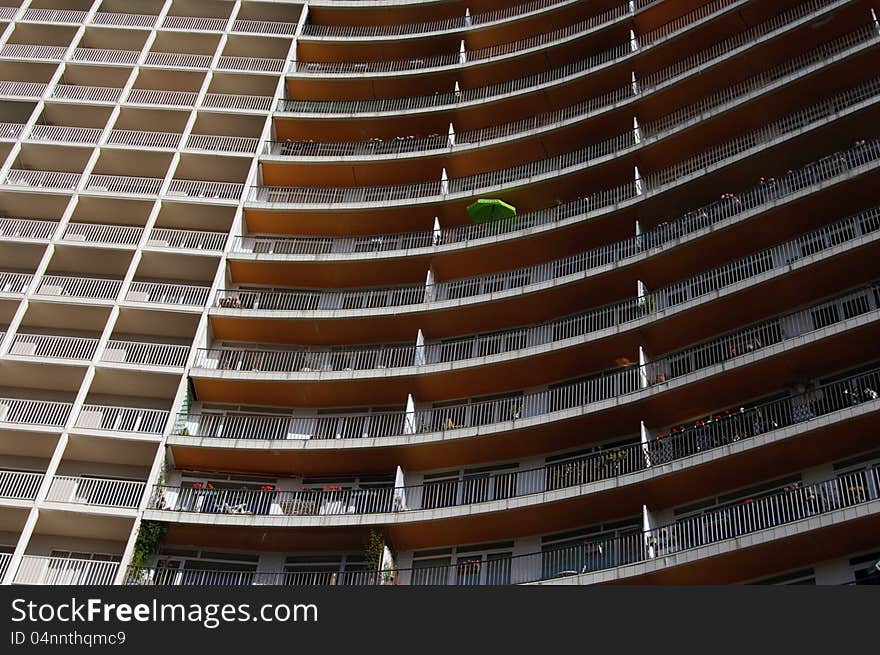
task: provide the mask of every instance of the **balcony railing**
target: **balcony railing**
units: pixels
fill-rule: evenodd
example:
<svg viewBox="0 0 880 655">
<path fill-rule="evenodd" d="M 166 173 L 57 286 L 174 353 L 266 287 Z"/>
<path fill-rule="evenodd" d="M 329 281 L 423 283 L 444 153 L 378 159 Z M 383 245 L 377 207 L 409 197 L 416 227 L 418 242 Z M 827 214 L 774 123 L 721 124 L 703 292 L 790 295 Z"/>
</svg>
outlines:
<svg viewBox="0 0 880 655">
<path fill-rule="evenodd" d="M 88 11 L 49 9 L 40 9 L 28 8 L 19 20 L 31 22 L 79 24 L 83 22 L 88 15 Z"/>
<path fill-rule="evenodd" d="M 117 296 L 122 284 L 122 280 L 107 278 L 93 278 L 57 275 L 44 275 L 40 281 L 40 285 L 35 294 L 42 296 L 61 296 L 81 299 L 102 300 L 114 300 Z"/>
<path fill-rule="evenodd" d="M 73 52 L 71 59 L 78 62 L 90 63 L 113 64 L 132 65 L 136 64 L 141 52 L 139 51 L 78 47 Z"/>
<path fill-rule="evenodd" d="M 61 360 L 87 362 L 91 360 L 97 348 L 98 338 L 91 338 L 17 333 L 14 338 L 9 351 L 9 355 Z"/>
<path fill-rule="evenodd" d="M 457 196 L 467 197 L 514 186 L 537 183 L 542 176 L 561 176 L 581 170 L 596 156 L 596 145 L 591 145 L 578 150 L 508 168 L 451 179 L 446 182 L 436 181 L 402 185 L 347 187 L 253 187 L 249 200 L 267 203 L 298 204 L 350 204 L 379 203 L 431 198 L 442 199 Z M 860 104 L 880 98 L 880 78 L 874 78 L 847 91 L 798 111 L 675 164 L 643 176 L 640 180 L 644 195 L 658 194 L 671 184 L 679 184 L 689 175 L 748 154 L 753 149 L 801 131 L 809 125 L 820 123 L 847 110 L 854 111 Z M 603 191 L 616 203 L 635 196 L 634 183 Z M 621 141 L 617 147 L 624 147 L 627 141 Z"/>
<path fill-rule="evenodd" d="M 32 500 L 36 498 L 38 490 L 43 478 L 43 473 L 4 470 L 0 472 L 0 498 L 22 500 Z"/>
<path fill-rule="evenodd" d="M 34 425 L 48 427 L 60 427 L 64 426 L 69 416 L 73 403 L 65 402 L 3 398 L 0 398 L 0 424 L 5 423 L 23 425 Z"/>
<path fill-rule="evenodd" d="M 280 59 L 249 57 L 233 56 L 221 56 L 218 61 L 217 68 L 219 70 L 241 71 L 254 72 L 280 72 L 284 70 L 286 60 Z"/>
<path fill-rule="evenodd" d="M 135 302 L 197 307 L 203 307 L 208 299 L 210 288 L 206 286 L 166 283 L 133 281 L 130 286 L 126 298 L 126 302 Z"/>
<path fill-rule="evenodd" d="M 0 239 L 17 239 L 50 240 L 58 225 L 56 221 L 32 219 L 6 218 L 0 218 Z M 2 288 L 2 283 L 0 283 L 0 288 Z"/>
<path fill-rule="evenodd" d="M 270 112 L 272 105 L 273 97 L 269 96 L 242 95 L 238 94 L 213 93 L 207 93 L 203 101 L 202 106 L 207 108 L 226 109 L 247 111 Z"/>
<path fill-rule="evenodd" d="M 116 340 L 109 340 L 102 354 L 101 361 L 108 363 L 116 363 L 135 364 L 154 367 L 184 367 L 189 351 L 189 346 L 182 345 Z"/>
<path fill-rule="evenodd" d="M 420 34 L 443 31 L 453 31 L 519 17 L 557 5 L 569 4 L 572 0 L 532 0 L 501 9 L 466 16 L 412 24 L 355 26 L 349 25 L 327 25 L 305 24 L 302 36 L 329 37 L 346 37 L 401 36 L 409 34 Z M 630 4 L 628 3 L 595 17 L 597 25 L 606 22 L 601 17 L 612 12 L 631 14 Z M 655 0 L 636 0 L 634 8 L 639 9 L 655 2 Z"/>
<path fill-rule="evenodd" d="M 750 407 L 724 410 L 686 427 L 678 428 L 645 442 L 610 448 L 595 449 L 592 453 L 533 469 L 511 470 L 499 473 L 469 474 L 462 478 L 436 480 L 413 486 L 354 489 L 334 485 L 297 491 L 271 490 L 198 489 L 190 487 L 155 487 L 150 506 L 155 509 L 205 513 L 237 513 L 309 516 L 401 512 L 462 506 L 542 493 L 594 483 L 657 467 L 762 435 L 767 439 L 776 431 L 875 400 L 880 389 L 880 368 L 816 387 L 807 392 Z"/>
<path fill-rule="evenodd" d="M 5 81 L 0 81 L 0 96 L 4 96 L 22 98 L 40 98 L 45 91 L 48 85 L 43 83 L 29 82 Z"/>
<path fill-rule="evenodd" d="M 619 250 L 611 246 L 520 269 L 426 285 L 401 286 L 382 289 L 322 290 L 218 290 L 215 304 L 218 308 L 257 311 L 352 311 L 426 304 L 472 298 L 484 301 L 498 298 L 498 294 L 516 289 L 540 288 L 572 281 L 572 276 L 582 277 L 587 272 L 631 256 L 642 250 Z M 660 311 L 710 292 L 774 270 L 785 269 L 791 262 L 845 242 L 855 241 L 880 228 L 880 208 L 874 208 L 801 236 L 796 239 L 656 290 L 651 293 L 652 308 L 645 312 L 647 300 L 635 298 L 598 308 L 564 319 L 569 328 L 559 331 L 572 336 L 578 333 L 575 325 L 595 325 L 602 329 L 630 321 L 646 318 L 651 312 Z M 873 144 L 875 157 L 880 157 L 880 144 Z M 728 200 L 742 205 L 742 198 Z M 462 344 L 467 351 L 471 346 Z M 497 335 L 487 335 L 489 340 Z"/>
<path fill-rule="evenodd" d="M 91 22 L 96 25 L 127 27 L 141 27 L 148 28 L 154 26 L 158 18 L 156 15 L 147 15 L 107 12 L 96 12 L 93 17 Z"/>
<path fill-rule="evenodd" d="M 497 585 L 518 584 L 556 579 L 645 562 L 812 518 L 875 501 L 880 495 L 880 468 L 875 466 L 811 484 L 797 482 L 756 496 L 739 500 L 645 531 L 634 531 L 613 536 L 593 536 L 576 545 L 548 546 L 540 551 L 484 561 L 480 556 L 447 565 L 426 565 L 405 569 L 387 569 L 378 574 L 362 571 L 338 573 L 263 573 L 236 571 L 183 571 L 161 567 L 153 569 L 132 567 L 128 572 L 128 583 L 134 584 L 179 585 L 246 584 L 348 585 L 367 584 L 436 585 Z"/>
<path fill-rule="evenodd" d="M 254 34 L 265 34 L 292 35 L 296 32 L 297 22 L 287 22 L 256 20 L 246 20 L 238 19 L 233 22 L 231 31 Z"/>
<path fill-rule="evenodd" d="M 107 431 L 153 434 L 159 434 L 163 432 L 170 413 L 166 410 L 127 407 L 106 405 L 84 404 L 76 421 L 77 428 Z"/>
<path fill-rule="evenodd" d="M 120 566 L 119 562 L 111 561 L 78 559 L 55 557 L 24 555 L 14 578 L 14 584 L 43 585 L 111 585 Z"/>
<path fill-rule="evenodd" d="M 172 179 L 166 195 L 172 195 L 196 198 L 231 200 L 240 198 L 244 189 L 244 185 L 239 183 L 216 181 L 207 181 Z"/>
<path fill-rule="evenodd" d="M 9 294 L 22 294 L 26 292 L 33 278 L 32 274 L 9 272 L 0 272 L 0 293 Z"/>
<path fill-rule="evenodd" d="M 172 91 L 143 89 L 133 88 L 130 92 L 125 102 L 133 104 L 167 106 L 190 107 L 194 106 L 198 97 L 198 93 L 186 91 Z"/>
<path fill-rule="evenodd" d="M 0 58 L 9 59 L 29 59 L 55 61 L 62 61 L 67 51 L 67 46 L 53 46 L 18 44 L 12 44 L 8 43 L 0 47 Z"/>
<path fill-rule="evenodd" d="M 551 83 L 589 72 L 592 60 L 586 59 L 547 71 L 482 87 L 462 89 L 460 93 L 445 93 L 409 97 L 330 101 L 279 99 L 278 110 L 303 113 L 329 113 L 340 114 L 390 112 L 396 113 L 419 108 L 439 108 L 481 102 L 519 92 L 523 93 L 543 89 Z M 624 101 L 631 101 L 650 93 L 697 68 L 705 68 L 710 62 L 735 56 L 760 40 L 773 37 L 793 28 L 807 18 L 813 19 L 841 4 L 847 0 L 810 0 L 760 23 L 682 60 L 639 79 L 635 89 L 630 84 L 593 100 L 597 106 L 611 106 Z"/>
<path fill-rule="evenodd" d="M 97 144 L 103 131 L 101 128 L 91 128 L 56 126 L 36 124 L 27 138 L 31 140 L 72 143 Z"/>
<path fill-rule="evenodd" d="M 4 184 L 10 185 L 23 186 L 34 188 L 42 188 L 66 190 L 72 190 L 76 188 L 81 177 L 80 173 L 45 171 L 26 170 L 18 169 L 10 169 L 7 174 Z"/>
<path fill-rule="evenodd" d="M 107 143 L 111 145 L 118 145 L 139 147 L 160 148 L 167 148 L 172 149 L 177 147 L 182 135 L 178 133 L 161 132 L 151 131 L 127 130 L 114 129 L 110 132 Z"/>
<path fill-rule="evenodd" d="M 19 123 L 0 123 L 0 140 L 5 140 L 14 141 L 18 139 L 22 132 L 25 124 Z"/>
<path fill-rule="evenodd" d="M 114 103 L 117 102 L 122 92 L 122 88 L 71 85 L 59 84 L 54 87 L 51 95 L 52 99 L 85 102 Z"/>
<path fill-rule="evenodd" d="M 845 318 L 867 314 L 880 305 L 880 282 L 810 307 L 774 317 L 718 337 L 654 359 L 643 365 L 624 366 L 590 375 L 582 379 L 562 383 L 541 391 L 525 393 L 513 393 L 504 398 L 487 401 L 476 399 L 442 407 L 420 410 L 413 413 L 391 412 L 312 417 L 242 414 L 232 424 L 234 435 L 225 426 L 220 436 L 224 438 L 285 439 L 368 438 L 448 431 L 506 423 L 515 428 L 522 419 L 582 408 L 615 398 L 620 402 L 652 385 L 663 385 L 674 379 L 752 354 L 771 345 L 785 343 L 816 330 L 838 324 L 845 319 L 838 307 L 846 307 Z M 587 329 L 601 330 L 613 326 L 617 316 L 610 312 L 594 315 L 592 324 Z M 638 321 L 649 309 L 636 303 L 621 318 Z M 205 413 L 211 417 L 207 429 L 217 432 L 217 422 L 223 422 L 224 416 Z M 557 337 L 566 338 L 565 332 Z"/>
<path fill-rule="evenodd" d="M 108 225 L 84 223 L 68 223 L 63 236 L 64 241 L 74 241 L 90 243 L 132 246 L 136 246 L 144 228 L 137 226 Z"/>
<path fill-rule="evenodd" d="M 186 143 L 186 148 L 197 150 L 231 152 L 252 153 L 256 152 L 259 141 L 259 138 L 232 136 L 190 134 Z"/>
<path fill-rule="evenodd" d="M 161 28 L 190 31 L 205 31 L 220 32 L 224 31 L 229 19 L 218 18 L 198 17 L 193 17 L 170 15 L 166 15 L 164 19 Z"/>
<path fill-rule="evenodd" d="M 327 142 L 299 141 L 267 142 L 264 151 L 265 155 L 299 157 L 373 157 L 379 155 L 397 155 L 405 153 L 424 153 L 480 146 L 495 140 L 528 135 L 541 128 L 556 129 L 565 124 L 582 120 L 596 111 L 595 101 L 591 99 L 561 109 L 508 123 L 494 125 L 474 130 L 457 132 L 453 135 L 436 135 L 422 138 L 402 137 L 355 142 Z M 711 113 L 728 109 L 733 101 L 740 99 L 752 99 L 757 90 L 768 91 L 796 77 L 808 74 L 828 63 L 872 45 L 880 39 L 880 32 L 871 24 L 820 46 L 703 98 L 699 101 L 639 126 L 640 143 L 652 141 L 666 133 L 692 125 L 695 119 L 705 119 Z M 614 150 L 625 151 L 635 145 L 634 133 L 628 132 L 596 144 L 594 158 L 611 154 Z"/>
<path fill-rule="evenodd" d="M 92 477 L 55 475 L 52 480 L 46 499 L 53 502 L 131 509 L 136 509 L 146 486 L 144 482 Z"/>
<path fill-rule="evenodd" d="M 520 54 L 539 47 L 548 48 L 554 42 L 564 42 L 575 37 L 582 37 L 597 29 L 601 25 L 595 16 L 554 30 L 501 44 L 464 52 L 451 52 L 424 58 L 351 62 L 292 61 L 288 72 L 303 75 L 325 75 L 379 73 L 419 70 L 465 65 L 488 60 L 510 54 Z M 745 0 L 712 0 L 672 21 L 639 35 L 639 47 L 635 48 L 629 39 L 613 48 L 588 56 L 586 66 L 591 68 L 637 54 L 653 46 L 670 35 L 694 24 L 713 14 L 727 10 L 734 6 L 743 4 Z M 598 18 L 605 18 L 605 24 L 626 16 L 630 16 L 629 5 L 624 5 L 603 14 Z"/>
<path fill-rule="evenodd" d="M 212 57 L 211 55 L 159 52 L 149 52 L 145 58 L 144 65 L 165 67 L 182 68 L 206 69 L 210 68 Z"/>
<path fill-rule="evenodd" d="M 162 187 L 163 178 L 139 177 L 99 174 L 91 174 L 84 190 L 92 192 L 105 192 L 138 195 L 157 195 Z"/>
<path fill-rule="evenodd" d="M 146 245 L 150 247 L 219 252 L 224 250 L 227 237 L 227 233 L 195 230 L 188 230 L 165 228 L 154 228 L 151 232 Z"/>
</svg>

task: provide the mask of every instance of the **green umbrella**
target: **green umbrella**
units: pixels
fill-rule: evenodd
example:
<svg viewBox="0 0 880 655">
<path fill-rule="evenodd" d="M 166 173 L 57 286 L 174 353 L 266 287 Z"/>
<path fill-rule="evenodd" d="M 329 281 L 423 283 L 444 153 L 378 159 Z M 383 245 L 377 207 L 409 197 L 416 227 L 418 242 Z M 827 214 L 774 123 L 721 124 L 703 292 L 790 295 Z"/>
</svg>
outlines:
<svg viewBox="0 0 880 655">
<path fill-rule="evenodd" d="M 510 204 L 506 203 L 499 199 L 480 199 L 467 207 L 467 211 L 472 222 L 477 223 L 484 223 L 512 217 L 516 215 L 516 208 Z"/>
</svg>

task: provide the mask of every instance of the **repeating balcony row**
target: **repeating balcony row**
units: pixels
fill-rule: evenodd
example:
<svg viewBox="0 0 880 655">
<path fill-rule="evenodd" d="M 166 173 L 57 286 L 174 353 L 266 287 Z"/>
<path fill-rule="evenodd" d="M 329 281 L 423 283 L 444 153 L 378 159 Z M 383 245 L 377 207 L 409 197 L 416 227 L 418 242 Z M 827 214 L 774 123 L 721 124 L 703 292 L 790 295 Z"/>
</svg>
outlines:
<svg viewBox="0 0 880 655">
<path fill-rule="evenodd" d="M 83 430 L 136 433 L 158 435 L 162 434 L 170 414 L 167 410 L 92 404 L 83 404 L 73 427 Z M 0 427 L 14 426 L 19 427 L 34 426 L 40 428 L 63 428 L 68 422 L 73 406 L 70 402 L 5 398 L 0 398 Z"/>
<path fill-rule="evenodd" d="M 59 240 L 69 242 L 135 247 L 140 241 L 144 228 L 136 226 L 115 225 L 71 222 L 66 225 Z M 218 253 L 224 250 L 227 234 L 220 232 L 153 227 L 145 244 L 152 248 L 164 248 Z M 0 240 L 6 239 L 47 241 L 52 239 L 59 225 L 57 221 L 37 219 L 9 218 L 0 218 Z"/>
<path fill-rule="evenodd" d="M 162 52 L 149 52 L 139 66 L 207 70 L 211 68 L 219 71 L 280 72 L 285 69 L 285 60 L 268 58 L 232 56 L 220 56 L 214 63 L 214 55 L 190 54 Z M 71 52 L 70 61 L 80 63 L 115 64 L 129 66 L 137 65 L 141 56 L 141 51 L 120 50 L 77 47 Z M 33 60 L 60 62 L 67 58 L 68 46 L 47 46 L 16 44 L 7 44 L 0 46 L 0 59 Z"/>
<path fill-rule="evenodd" d="M 459 31 L 474 27 L 484 27 L 491 24 L 513 19 L 519 19 L 546 9 L 554 9 L 572 4 L 574 0 L 532 0 L 501 9 L 473 14 L 469 12 L 460 17 L 410 24 L 374 25 L 323 25 L 308 23 L 304 25 L 301 37 L 315 37 L 346 38 L 418 35 L 423 35 L 435 32 L 444 32 Z M 597 25 L 607 22 L 620 15 L 631 14 L 653 3 L 657 0 L 633 0 L 627 4 L 605 12 L 596 17 Z"/>
<path fill-rule="evenodd" d="M 788 525 L 794 525 L 816 517 L 825 517 L 849 508 L 874 504 L 880 495 L 880 467 L 875 466 L 811 484 L 795 483 L 694 515 L 680 518 L 670 523 L 647 530 L 610 537 L 594 537 L 574 546 L 566 545 L 521 555 L 506 555 L 483 562 L 480 558 L 449 564 L 433 564 L 429 561 L 412 569 L 390 568 L 374 572 L 361 570 L 336 574 L 288 573 L 258 573 L 254 571 L 213 571 L 185 572 L 177 569 L 131 567 L 128 572 L 128 583 L 168 585 L 181 584 L 263 584 L 362 585 L 385 584 L 418 585 L 494 585 L 530 583 L 586 574 L 654 560 L 663 560 L 670 566 L 675 564 L 677 558 L 664 558 L 706 546 Z"/>
<path fill-rule="evenodd" d="M 32 141 L 98 145 L 105 129 L 35 124 L 25 139 Z M 112 129 L 108 135 L 106 145 L 145 147 L 160 149 L 173 149 L 178 147 L 183 135 L 179 133 L 134 130 Z M 248 137 L 202 134 L 190 134 L 181 147 L 185 149 L 211 151 L 255 153 L 259 142 L 258 138 Z M 24 133 L 25 124 L 7 123 L 0 123 L 0 140 L 16 140 Z"/>
<path fill-rule="evenodd" d="M 90 193 L 101 192 L 142 196 L 160 195 L 165 178 L 154 178 L 99 174 L 91 173 L 81 190 Z M 232 201 L 240 197 L 244 189 L 244 184 L 229 182 L 171 179 L 164 195 L 170 197 L 177 197 Z M 2 183 L 6 185 L 42 189 L 72 191 L 79 187 L 82 175 L 80 173 L 15 169 L 10 169 Z"/>
<path fill-rule="evenodd" d="M 726 87 L 700 100 L 654 120 L 639 125 L 636 130 L 607 139 L 592 146 L 594 160 L 615 153 L 620 156 L 638 144 L 648 144 L 671 132 L 693 125 L 695 121 L 704 120 L 720 111 L 728 109 L 738 101 L 751 101 L 756 93 L 764 93 L 826 67 L 831 63 L 873 46 L 880 40 L 880 32 L 873 23 L 851 33 L 842 36 L 746 79 Z M 483 147 L 517 138 L 530 137 L 542 130 L 551 131 L 580 122 L 594 115 L 596 108 L 593 99 L 557 110 L 515 121 L 472 130 L 420 138 L 375 139 L 357 142 L 268 141 L 262 154 L 293 158 L 326 157 L 356 157 L 372 159 L 384 155 L 399 156 L 403 154 L 429 155 L 444 151 L 450 154 L 464 149 Z"/>
<path fill-rule="evenodd" d="M 592 165 L 596 146 L 588 146 L 578 150 L 508 168 L 451 179 L 400 185 L 345 187 L 292 187 L 258 186 L 252 188 L 248 201 L 272 204 L 299 205 L 357 205 L 367 203 L 401 203 L 415 200 L 438 201 L 503 192 L 506 188 L 522 186 L 577 173 Z M 592 194 L 602 202 L 614 205 L 638 196 L 648 197 L 667 191 L 669 186 L 683 184 L 690 175 L 719 167 L 779 140 L 793 136 L 845 113 L 854 113 L 875 102 L 880 95 L 880 78 L 873 78 L 844 92 L 804 108 L 670 166 L 637 177 L 635 182 Z M 625 147 L 625 141 L 610 146 Z"/>
<path fill-rule="evenodd" d="M 146 486 L 144 482 L 128 480 L 111 479 L 89 476 L 77 476 L 55 475 L 52 479 L 45 501 L 129 509 L 137 508 Z M 0 499 L 25 500 L 35 500 L 44 477 L 43 473 L 3 470 L 0 474 Z"/>
<path fill-rule="evenodd" d="M 157 26 L 159 15 L 106 12 L 95 12 L 88 21 L 89 11 L 29 8 L 23 12 L 17 20 L 23 22 L 30 22 L 77 25 L 82 24 L 116 27 L 152 28 Z M 289 36 L 295 33 L 297 24 L 293 22 L 270 21 L 235 19 L 228 31 L 256 35 L 284 35 Z M 222 18 L 194 17 L 166 15 L 159 28 L 192 31 L 226 31 L 229 20 Z M 13 20 L 16 8 L 11 7 L 2 7 L 7 11 L 0 12 L 0 19 Z"/>
<path fill-rule="evenodd" d="M 412 59 L 350 62 L 336 62 L 292 61 L 288 69 L 288 75 L 356 75 L 410 71 L 425 71 L 433 69 L 458 67 L 489 62 L 540 50 L 546 50 L 558 45 L 575 41 L 618 20 L 631 17 L 630 5 L 626 4 L 602 14 L 551 31 L 510 42 L 483 48 Z M 682 31 L 707 18 L 745 4 L 750 0 L 711 0 L 696 9 L 610 49 L 592 55 L 583 61 L 588 68 L 594 68 L 635 55 L 656 45 L 675 33 Z"/>
<path fill-rule="evenodd" d="M 196 106 L 199 94 L 195 92 L 159 90 L 132 88 L 122 104 L 145 105 L 180 108 L 192 108 Z M 271 110 L 273 98 L 269 96 L 262 96 L 220 93 L 206 93 L 199 107 L 206 109 L 255 112 L 265 113 Z M 65 101 L 114 104 L 120 101 L 124 89 L 113 87 L 101 87 L 59 84 L 54 86 L 48 96 L 49 99 Z M 33 99 L 41 99 L 49 88 L 48 84 L 29 82 L 0 81 L 0 98 Z"/>
<path fill-rule="evenodd" d="M 660 237 L 662 243 L 639 242 L 638 238 L 536 265 L 492 274 L 422 285 L 411 285 L 377 289 L 304 290 L 221 289 L 216 292 L 215 305 L 219 310 L 293 312 L 367 311 L 420 305 L 419 310 L 443 305 L 495 301 L 506 294 L 543 291 L 549 286 L 560 286 L 588 276 L 593 271 L 623 262 L 646 253 L 656 254 L 663 243 L 675 246 L 685 234 L 677 230 L 679 224 L 668 225 L 649 235 Z M 793 240 L 712 269 L 706 272 L 652 291 L 649 296 L 625 300 L 533 328 L 504 334 L 512 336 L 511 342 L 529 342 L 549 325 L 567 325 L 566 333 L 578 334 L 577 326 L 601 329 L 644 318 L 721 288 L 773 271 L 784 269 L 795 261 L 845 243 L 854 244 L 880 227 L 880 210 L 874 208 L 803 235 Z M 775 187 L 788 182 L 801 183 L 783 189 L 782 196 L 792 195 L 816 178 L 792 175 L 740 197 L 725 197 L 724 204 L 736 206 L 735 214 L 748 214 L 779 199 Z M 683 222 L 683 226 L 700 228 L 718 222 L 719 217 L 697 213 L 696 225 Z M 400 356 L 391 357 L 389 363 L 406 361 L 413 366 L 417 351 L 407 346 Z M 868 161 L 880 159 L 880 144 L 864 145 Z M 843 166 L 840 159 L 821 162 L 828 165 L 839 175 Z M 487 340 L 495 339 L 495 335 L 485 335 Z M 285 355 L 278 352 L 278 362 Z M 396 350 L 383 347 L 382 351 Z"/>
<path fill-rule="evenodd" d="M 302 114 L 326 114 L 399 113 L 409 111 L 450 109 L 471 104 L 483 104 L 509 95 L 543 92 L 552 84 L 568 84 L 595 71 L 595 64 L 589 58 L 534 74 L 486 86 L 430 95 L 352 100 L 312 100 L 278 99 L 278 112 Z M 638 79 L 637 83 L 608 92 L 592 100 L 597 107 L 606 107 L 643 97 L 721 61 L 740 55 L 755 44 L 775 38 L 846 4 L 849 0 L 809 0 L 705 49 Z"/>
<path fill-rule="evenodd" d="M 34 334 L 17 332 L 14 336 L 7 356 L 60 360 L 67 362 L 90 362 L 97 352 L 100 340 L 93 337 L 78 337 Z M 189 351 L 189 346 L 174 344 L 168 344 L 110 339 L 101 353 L 100 361 L 104 363 L 123 364 L 164 368 L 184 368 Z"/>
<path fill-rule="evenodd" d="M 880 287 L 874 284 L 809 307 L 773 317 L 687 348 L 654 358 L 641 365 L 628 365 L 552 385 L 544 390 L 532 392 L 514 392 L 492 400 L 473 399 L 444 403 L 432 408 L 401 411 L 302 416 L 294 414 L 260 414 L 243 412 L 203 413 L 185 417 L 186 423 L 177 427 L 188 436 L 265 440 L 352 439 L 394 437 L 428 433 L 445 433 L 456 430 L 471 430 L 485 426 L 509 424 L 515 427 L 523 419 L 553 420 L 554 413 L 592 406 L 611 400 L 622 403 L 647 391 L 654 393 L 672 381 L 700 371 L 709 371 L 726 361 L 746 366 L 757 358 L 773 356 L 779 348 L 817 330 L 841 324 L 847 320 L 875 312 L 880 305 Z"/>
<path fill-rule="evenodd" d="M 177 512 L 321 516 L 325 515 L 393 513 L 462 506 L 548 492 L 594 483 L 651 469 L 761 435 L 770 438 L 774 431 L 801 424 L 876 399 L 880 383 L 880 368 L 814 387 L 810 391 L 744 408 L 723 410 L 693 424 L 641 442 L 603 449 L 533 469 L 510 470 L 500 473 L 479 473 L 427 481 L 420 485 L 359 488 L 345 488 L 340 484 L 294 491 L 277 489 L 271 484 L 269 489 L 207 489 L 202 485 L 185 487 L 157 486 L 150 501 L 150 508 Z"/>
</svg>

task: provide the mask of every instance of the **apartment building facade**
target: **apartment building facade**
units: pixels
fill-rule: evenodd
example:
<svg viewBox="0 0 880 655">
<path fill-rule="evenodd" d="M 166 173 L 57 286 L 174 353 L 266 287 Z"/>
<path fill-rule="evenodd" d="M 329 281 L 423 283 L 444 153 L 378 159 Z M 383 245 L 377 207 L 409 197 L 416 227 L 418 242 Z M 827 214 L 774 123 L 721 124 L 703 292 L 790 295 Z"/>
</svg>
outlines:
<svg viewBox="0 0 880 655">
<path fill-rule="evenodd" d="M 872 429 L 880 404 L 880 201 L 875 191 L 880 174 L 880 9 L 873 0 L 134 0 L 2 0 L 0 23 L 0 570 L 3 584 L 257 585 L 763 584 L 870 584 L 880 572 L 880 444 Z M 501 214 L 477 218 L 478 200 Z"/>
</svg>

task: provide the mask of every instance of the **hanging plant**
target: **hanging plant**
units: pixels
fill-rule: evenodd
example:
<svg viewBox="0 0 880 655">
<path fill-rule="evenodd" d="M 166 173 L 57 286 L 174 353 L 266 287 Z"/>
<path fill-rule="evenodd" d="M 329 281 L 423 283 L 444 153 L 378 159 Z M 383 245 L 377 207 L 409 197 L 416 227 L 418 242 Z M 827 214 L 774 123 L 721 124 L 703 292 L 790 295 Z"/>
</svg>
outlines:
<svg viewBox="0 0 880 655">
<path fill-rule="evenodd" d="M 147 564 L 157 553 L 162 540 L 167 530 L 167 524 L 155 521 L 143 520 L 140 525 L 131 561 L 131 565 L 140 569 L 148 565 Z"/>
</svg>

